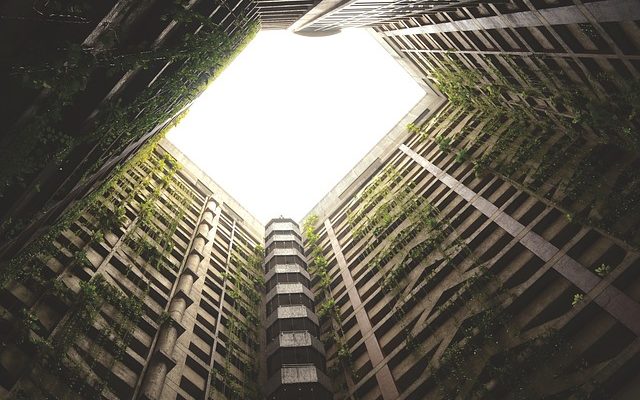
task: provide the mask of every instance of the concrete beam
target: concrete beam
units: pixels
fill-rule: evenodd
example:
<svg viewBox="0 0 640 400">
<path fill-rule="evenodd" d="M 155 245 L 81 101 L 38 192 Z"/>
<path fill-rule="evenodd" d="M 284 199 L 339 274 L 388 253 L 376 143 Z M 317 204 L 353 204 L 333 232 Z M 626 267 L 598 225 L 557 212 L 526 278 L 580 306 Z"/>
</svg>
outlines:
<svg viewBox="0 0 640 400">
<path fill-rule="evenodd" d="M 552 25 L 564 25 L 591 22 L 578 6 L 561 7 L 513 13 L 496 16 L 462 20 L 410 28 L 397 29 L 384 32 L 385 36 L 402 36 L 439 33 L 499 29 Z M 599 2 L 587 3 L 583 5 L 599 22 L 631 21 L 640 19 L 640 8 L 636 0 L 608 0 Z"/>
<path fill-rule="evenodd" d="M 394 379 L 387 363 L 383 363 L 384 357 L 378 341 L 375 334 L 368 335 L 372 330 L 372 325 L 364 307 L 361 307 L 362 302 L 356 287 L 355 286 L 345 258 L 329 219 L 325 219 L 324 224 L 328 235 L 339 267 L 340 273 L 347 291 L 350 303 L 354 309 L 358 328 L 365 338 L 365 346 L 374 370 L 378 369 L 375 374 L 378 384 L 384 400 L 390 400 L 397 399 L 399 395 Z"/>
<path fill-rule="evenodd" d="M 432 174 L 439 180 L 471 204 L 478 210 L 515 238 L 519 238 L 519 242 L 546 263 L 552 263 L 552 268 L 585 293 L 597 304 L 636 335 L 640 336 L 640 305 L 614 286 L 606 283 L 598 276 L 572 258 L 539 235 L 532 231 L 525 232 L 525 227 L 507 213 L 499 209 L 489 201 L 402 143 L 399 149 Z"/>
</svg>

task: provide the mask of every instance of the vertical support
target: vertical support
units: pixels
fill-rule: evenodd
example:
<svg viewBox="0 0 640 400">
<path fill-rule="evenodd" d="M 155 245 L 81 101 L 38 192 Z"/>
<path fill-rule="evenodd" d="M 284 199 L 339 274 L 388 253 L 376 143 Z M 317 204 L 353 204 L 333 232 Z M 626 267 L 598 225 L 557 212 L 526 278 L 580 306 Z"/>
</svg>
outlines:
<svg viewBox="0 0 640 400">
<path fill-rule="evenodd" d="M 218 315 L 216 321 L 211 354 L 209 365 L 209 373 L 205 388 L 205 396 L 208 396 L 212 385 L 212 376 L 214 368 L 216 351 L 217 351 L 217 346 L 219 342 L 218 337 L 221 324 L 222 314 L 222 306 L 226 292 L 226 278 L 223 282 L 222 292 L 220 296 L 220 299 Z M 237 222 L 234 218 L 230 236 L 229 245 L 225 262 L 225 273 L 229 273 L 229 265 L 234 242 Z"/>
<path fill-rule="evenodd" d="M 384 356 L 373 330 L 372 325 L 364 307 L 362 307 L 362 302 L 350 272 L 339 242 L 332 227 L 330 220 L 327 218 L 324 223 L 340 272 L 342 278 L 344 282 L 350 302 L 353 307 L 358 327 L 362 334 L 366 348 L 374 370 L 378 369 L 375 374 L 377 382 L 384 400 L 392 400 L 399 398 L 399 393 L 392 375 L 387 363 L 384 363 Z"/>
<path fill-rule="evenodd" d="M 604 284 L 602 279 L 541 236 L 528 229 L 515 219 L 483 197 L 402 143 L 399 149 L 432 174 L 439 180 L 467 201 L 474 207 L 512 236 L 518 239 L 521 244 L 546 263 L 550 263 L 552 268 L 581 290 L 589 295 L 593 300 L 613 317 L 635 334 L 640 336 L 640 305 L 611 284 Z"/>
<path fill-rule="evenodd" d="M 329 400 L 333 397 L 330 392 L 331 382 L 325 374 L 325 354 L 323 346 L 319 339 L 319 320 L 313 309 L 314 295 L 309 289 L 309 277 L 298 225 L 293 220 L 281 218 L 271 220 L 267 225 L 266 233 L 275 232 L 266 249 L 264 268 L 266 272 L 268 290 L 262 302 L 270 306 L 265 317 L 265 326 L 269 334 L 264 354 L 265 363 L 268 367 L 267 380 L 264 391 L 268 399 L 293 398 L 290 394 L 293 390 L 297 397 L 318 400 Z"/>
<path fill-rule="evenodd" d="M 190 294 L 194 281 L 198 276 L 199 263 L 204 259 L 204 248 L 210 232 L 214 229 L 214 213 L 218 206 L 210 197 L 206 202 L 185 262 L 172 292 L 172 296 L 168 308 L 168 319 L 160 326 L 149 364 L 143 379 L 140 391 L 140 398 L 150 400 L 160 398 L 167 374 L 176 364 L 173 354 L 178 338 L 184 331 L 182 322 L 186 309 L 193 301 Z"/>
</svg>

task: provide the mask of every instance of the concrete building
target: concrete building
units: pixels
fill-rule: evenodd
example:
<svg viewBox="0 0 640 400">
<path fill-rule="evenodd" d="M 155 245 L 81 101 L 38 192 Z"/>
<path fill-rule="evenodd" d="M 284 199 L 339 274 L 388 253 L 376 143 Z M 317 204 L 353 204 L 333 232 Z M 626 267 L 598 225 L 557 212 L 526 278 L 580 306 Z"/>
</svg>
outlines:
<svg viewBox="0 0 640 400">
<path fill-rule="evenodd" d="M 29 5 L 19 0 L 7 0 L 0 8 L 0 69 L 7 72 L 0 75 L 0 118 L 3 128 L 0 134 L 0 263 L 16 254 L 35 236 L 48 228 L 69 206 L 99 185 L 114 168 L 137 152 L 146 142 L 181 115 L 199 93 L 243 47 L 259 29 L 285 29 L 313 5 L 313 1 L 235 0 L 210 1 L 108 0 L 98 3 L 87 1 L 55 2 L 44 1 Z"/>
<path fill-rule="evenodd" d="M 325 271 L 327 283 L 318 275 L 312 281 L 317 309 L 335 307 L 334 316 L 320 319 L 322 336 L 339 338 L 326 348 L 328 369 L 334 372 L 335 398 L 386 399 L 479 398 L 546 398 L 551 397 L 632 398 L 638 395 L 638 342 L 640 306 L 639 250 L 603 230 L 571 220 L 549 200 L 541 199 L 494 173 L 475 174 L 472 162 L 459 160 L 454 152 L 443 150 L 436 140 L 440 124 L 432 122 L 450 114 L 446 105 L 433 118 L 423 114 L 414 123 L 428 126 L 419 132 L 405 130 L 395 143 L 374 149 L 369 160 L 355 167 L 360 172 L 346 177 L 308 216 Z"/>
<path fill-rule="evenodd" d="M 324 0 L 292 26 L 298 33 L 332 31 L 349 27 L 368 27 L 373 35 L 405 68 L 428 93 L 445 97 L 450 104 L 437 123 L 442 124 L 436 136 L 442 146 L 473 162 L 477 171 L 489 169 L 540 197 L 551 200 L 567 214 L 590 221 L 637 245 L 640 241 L 638 202 L 627 194 L 636 191 L 638 180 L 631 177 L 639 162 L 640 124 L 637 111 L 640 82 L 640 33 L 637 22 L 640 18 L 640 8 L 636 1 L 614 0 L 579 2 L 540 1 L 472 2 L 410 2 L 368 3 L 359 1 L 339 2 Z M 410 11 L 408 15 L 389 11 L 398 7 Z"/>
<path fill-rule="evenodd" d="M 311 277 L 308 270 L 299 227 L 293 220 L 281 218 L 271 220 L 267 225 L 265 233 L 266 249 L 264 264 L 265 280 L 265 325 L 266 345 L 264 355 L 266 359 L 266 384 L 263 391 L 267 399 L 331 399 L 332 384 L 326 374 L 324 346 L 319 339 L 320 334 L 317 317 L 314 307 L 314 296 L 310 289 Z"/>
<path fill-rule="evenodd" d="M 335 312 L 320 320 L 322 335 L 339 338 L 326 348 L 329 371 L 340 370 L 335 376 L 337 398 L 382 399 L 469 398 L 635 398 L 640 392 L 637 342 L 639 333 L 638 220 L 637 177 L 639 120 L 635 110 L 638 79 L 639 4 L 629 1 L 562 2 L 551 1 L 463 2 L 321 2 L 293 26 L 299 33 L 333 32 L 347 27 L 366 27 L 427 91 L 424 101 L 309 213 L 313 241 L 329 279 L 312 279 L 318 309 L 335 304 Z"/>
<path fill-rule="evenodd" d="M 83 204 L 74 217 L 36 253 L 27 254 L 14 269 L 3 269 L 2 320 L 2 349 L 0 355 L 0 398 L 124 398 L 171 399 L 211 398 L 244 399 L 259 398 L 258 378 L 260 338 L 260 309 L 263 280 L 262 263 L 263 226 L 212 181 L 166 142 L 153 153 L 135 159 L 121 172 L 110 179 L 106 190 Z"/>
<path fill-rule="evenodd" d="M 636 399 L 640 394 L 640 184 L 638 175 L 640 96 L 640 5 L 631 0 L 471 2 L 467 1 L 339 2 L 326 0 L 318 3 L 257 1 L 248 10 L 249 20 L 262 14 L 264 28 L 283 28 L 313 5 L 291 28 L 307 35 L 331 34 L 345 27 L 366 27 L 428 93 L 299 223 L 280 217 L 263 226 L 168 142 L 130 158 L 145 140 L 136 142 L 95 179 L 67 195 L 55 210 L 1 249 L 0 398 L 215 399 L 369 399 L 538 398 Z M 243 5 L 223 3 L 219 16 L 236 28 Z M 56 219 L 55 228 L 45 236 L 36 234 Z"/>
<path fill-rule="evenodd" d="M 471 162 L 458 160 L 434 141 L 441 117 L 450 115 L 446 104 L 433 109 L 429 98 L 419 104 L 310 212 L 301 232 L 296 222 L 280 217 L 264 227 L 166 141 L 153 154 L 139 156 L 111 180 L 107 189 L 85 203 L 58 233 L 2 271 L 2 397 L 35 399 L 50 396 L 70 398 L 229 399 L 271 398 L 358 399 L 585 396 L 589 398 L 632 398 L 637 395 L 640 280 L 638 251 L 606 232 L 567 219 L 551 202 L 540 199 L 492 173 L 476 176 Z M 406 128 L 407 121 L 423 126 L 420 130 Z"/>
</svg>

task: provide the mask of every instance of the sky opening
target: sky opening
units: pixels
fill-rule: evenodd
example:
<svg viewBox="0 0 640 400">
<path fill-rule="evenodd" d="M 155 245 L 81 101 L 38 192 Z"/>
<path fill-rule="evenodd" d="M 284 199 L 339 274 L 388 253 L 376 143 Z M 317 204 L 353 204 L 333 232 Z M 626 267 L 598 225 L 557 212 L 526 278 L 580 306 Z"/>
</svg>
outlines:
<svg viewBox="0 0 640 400">
<path fill-rule="evenodd" d="M 251 213 L 264 223 L 273 217 L 284 216 L 299 220 L 337 184 L 356 164 L 425 94 L 422 89 L 367 31 L 352 29 L 329 37 L 305 37 L 286 31 L 261 31 L 247 47 L 220 75 L 193 104 L 188 115 L 166 136 L 170 141 Z"/>
</svg>

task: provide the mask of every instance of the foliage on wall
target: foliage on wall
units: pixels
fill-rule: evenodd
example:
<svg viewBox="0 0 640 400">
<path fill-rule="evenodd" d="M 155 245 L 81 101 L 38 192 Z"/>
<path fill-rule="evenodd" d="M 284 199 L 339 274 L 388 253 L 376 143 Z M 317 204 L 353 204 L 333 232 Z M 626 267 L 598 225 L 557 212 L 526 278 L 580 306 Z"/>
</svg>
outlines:
<svg viewBox="0 0 640 400">
<path fill-rule="evenodd" d="M 261 245 L 257 245 L 250 251 L 246 251 L 239 247 L 232 250 L 230 264 L 223 276 L 227 301 L 238 311 L 226 314 L 225 335 L 227 339 L 224 344 L 226 352 L 222 371 L 213 370 L 216 377 L 222 384 L 222 391 L 226 399 L 260 399 L 261 391 L 257 384 L 259 371 L 259 342 L 260 326 L 259 309 L 264 289 L 264 281 L 262 267 L 264 256 L 264 250 Z M 240 369 L 243 379 L 239 381 L 235 368 Z M 215 396 L 216 388 L 212 385 L 210 395 Z M 243 318 L 237 316 L 242 314 Z"/>
<path fill-rule="evenodd" d="M 175 177 L 180 165 L 166 153 L 162 158 L 151 153 L 156 143 L 150 143 L 148 148 L 119 169 L 100 190 L 70 211 L 49 233 L 35 242 L 3 269 L 1 279 L 4 291 L 29 290 L 37 301 L 19 305 L 2 317 L 14 327 L 0 352 L 21 352 L 31 367 L 13 390 L 14 398 L 31 398 L 37 394 L 72 393 L 88 398 L 96 397 L 105 390 L 115 391 L 109 374 L 96 374 L 101 367 L 111 371 L 124 357 L 137 324 L 143 313 L 143 304 L 151 286 L 150 274 L 153 269 L 176 268 L 170 260 L 172 237 L 188 206 L 193 200 Z M 131 262 L 123 265 L 118 272 L 123 279 L 135 283 L 134 293 L 125 293 L 112 282 L 114 271 L 104 275 L 105 262 L 95 265 L 95 257 L 87 254 L 104 245 L 107 235 L 119 238 Z M 57 304 L 61 318 L 52 324 L 48 304 Z M 50 377 L 40 383 L 32 377 L 40 372 Z M 170 211 L 160 200 L 161 194 L 172 203 Z M 129 211 L 137 207 L 139 213 L 132 217 Z M 132 176 L 139 177 L 143 183 L 132 181 Z M 103 216 L 119 215 L 115 220 Z"/>
<path fill-rule="evenodd" d="M 184 35 L 178 43 L 168 47 L 134 49 L 107 48 L 98 52 L 75 45 L 53 50 L 53 54 L 43 52 L 41 60 L 13 66 L 11 73 L 42 94 L 42 100 L 37 109 L 37 116 L 13 127 L 0 151 L 0 198 L 21 192 L 27 187 L 33 192 L 40 191 L 40 185 L 32 180 L 46 167 L 66 170 L 67 164 L 84 173 L 82 180 L 100 169 L 108 160 L 118 155 L 128 146 L 175 116 L 203 91 L 206 87 L 247 44 L 259 29 L 259 25 L 241 20 L 237 21 L 238 28 L 231 34 L 194 11 L 178 6 L 167 18 L 186 25 L 191 24 L 202 25 L 198 33 Z M 168 70 L 128 102 L 116 98 L 100 106 L 98 113 L 80 126 L 70 127 L 64 121 L 83 94 L 89 82 L 102 76 L 135 74 L 150 68 L 155 68 L 166 65 Z M 22 230 L 29 222 L 29 216 L 21 216 L 3 222 L 0 228 L 0 236 L 10 239 Z M 78 179 L 70 179 L 56 192 L 67 193 L 77 184 Z M 79 157 L 74 151 L 81 148 L 93 150 L 82 152 L 82 160 L 72 161 L 70 157 Z"/>
<path fill-rule="evenodd" d="M 533 78 L 509 57 L 500 57 L 519 78 L 517 82 L 494 67 L 491 79 L 449 58 L 442 59 L 442 66 L 434 74 L 434 78 L 453 104 L 423 126 L 409 125 L 408 130 L 434 141 L 442 152 L 456 152 L 456 162 L 470 161 L 479 177 L 486 171 L 492 171 L 523 189 L 542 197 L 564 211 L 572 221 L 594 226 L 624 239 L 636 247 L 640 242 L 640 231 L 629 217 L 640 214 L 640 199 L 637 194 L 640 180 L 634 172 L 640 164 L 640 142 L 638 112 L 640 108 L 640 86 L 637 81 L 621 82 L 619 77 L 603 74 L 589 79 L 587 84 L 570 83 L 558 88 L 555 81 L 568 82 L 567 78 L 547 69 L 543 62 L 535 57 L 531 59 L 545 79 Z M 602 95 L 600 86 L 615 88 Z"/>
<path fill-rule="evenodd" d="M 314 215 L 309 217 L 304 221 L 303 228 L 303 234 L 305 241 L 305 247 L 310 254 L 309 265 L 309 269 L 310 275 L 319 277 L 319 286 L 322 293 L 322 302 L 318 308 L 318 316 L 321 318 L 328 318 L 329 322 L 329 331 L 323 335 L 322 340 L 326 349 L 335 346 L 336 359 L 329 368 L 329 375 L 336 377 L 342 372 L 351 379 L 358 380 L 358 375 L 354 368 L 353 361 L 348 343 L 346 341 L 341 312 L 333 296 L 331 288 L 331 279 L 327 269 L 328 263 L 321 245 L 319 241 L 320 237 L 316 232 L 316 225 L 318 221 L 318 217 Z"/>
</svg>

